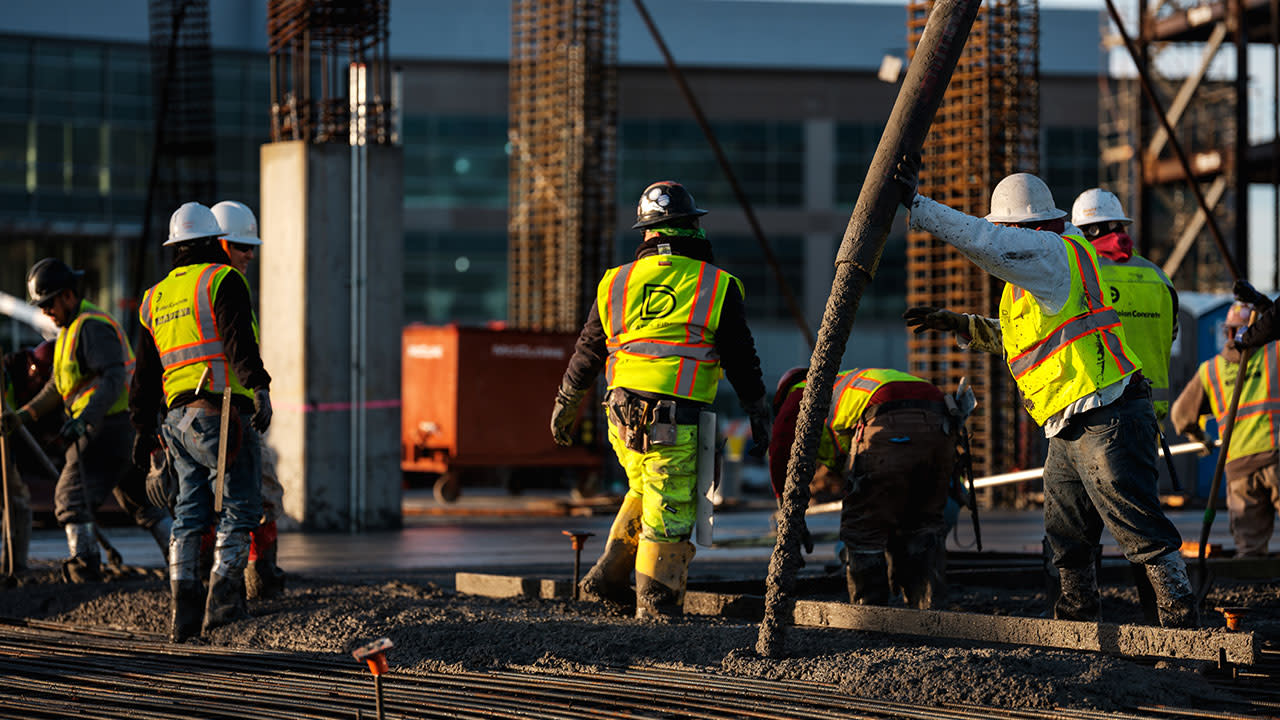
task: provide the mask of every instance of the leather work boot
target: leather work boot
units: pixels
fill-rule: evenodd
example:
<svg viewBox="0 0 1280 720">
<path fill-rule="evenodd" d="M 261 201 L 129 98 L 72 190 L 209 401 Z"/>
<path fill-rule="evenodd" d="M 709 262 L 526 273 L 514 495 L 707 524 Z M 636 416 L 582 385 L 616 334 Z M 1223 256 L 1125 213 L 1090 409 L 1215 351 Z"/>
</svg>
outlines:
<svg viewBox="0 0 1280 720">
<path fill-rule="evenodd" d="M 1176 550 L 1161 556 L 1145 565 L 1155 596 L 1160 625 L 1167 628 L 1180 628 L 1193 629 L 1199 627 L 1200 622 L 1196 596 L 1191 586 L 1184 560 Z"/>
<path fill-rule="evenodd" d="M 170 641 L 178 643 L 199 635 L 204 612 L 205 598 L 203 585 L 196 575 L 200 551 L 200 535 L 171 538 L 169 549 L 169 569 L 171 592 L 171 618 Z"/>
<path fill-rule="evenodd" d="M 883 551 L 852 550 L 848 553 L 849 564 L 846 570 L 847 585 L 851 604 L 858 605 L 887 605 L 889 597 L 888 562 Z"/>
<path fill-rule="evenodd" d="M 641 538 L 638 546 L 636 562 L 636 618 L 668 618 L 682 616 L 689 564 L 695 553 L 694 545 L 686 540 L 670 543 L 661 543 Z"/>
<path fill-rule="evenodd" d="M 583 600 L 597 602 L 608 602 L 627 609 L 636 601 L 629 579 L 635 566 L 641 526 L 642 496 L 628 494 L 624 497 L 622 505 L 612 524 L 604 550 L 594 565 L 579 582 L 579 597 Z"/>
<path fill-rule="evenodd" d="M 94 583 L 102 581 L 101 563 L 94 531 L 94 522 L 85 523 L 68 523 L 65 527 L 70 557 L 62 562 L 62 577 L 65 582 L 78 583 Z"/>
<path fill-rule="evenodd" d="M 277 551 L 277 525 L 273 520 L 258 526 L 252 531 L 248 562 L 244 574 L 247 599 L 270 599 L 278 596 L 283 592 L 285 581 L 285 573 L 276 565 Z"/>
<path fill-rule="evenodd" d="M 214 566 L 211 574 L 202 632 L 207 633 L 212 630 L 235 621 L 248 618 L 244 572 L 247 563 L 250 540 L 248 531 L 218 532 L 214 556 Z"/>
<path fill-rule="evenodd" d="M 1100 598 L 1095 564 L 1091 562 L 1082 568 L 1058 568 L 1060 584 L 1060 590 L 1054 606 L 1054 619 L 1090 622 L 1098 622 L 1100 618 Z"/>
</svg>

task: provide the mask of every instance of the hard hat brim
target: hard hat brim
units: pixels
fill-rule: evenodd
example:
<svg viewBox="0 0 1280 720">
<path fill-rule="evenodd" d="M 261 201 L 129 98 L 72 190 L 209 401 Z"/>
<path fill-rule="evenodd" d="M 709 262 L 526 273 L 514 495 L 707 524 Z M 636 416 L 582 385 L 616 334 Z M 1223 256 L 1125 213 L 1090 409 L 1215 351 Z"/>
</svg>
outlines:
<svg viewBox="0 0 1280 720">
<path fill-rule="evenodd" d="M 233 243 L 247 245 L 260 246 L 263 244 L 261 239 L 256 236 L 251 236 L 232 234 L 220 236 L 221 238 Z"/>
<path fill-rule="evenodd" d="M 220 235 L 213 235 L 201 234 L 203 235 L 180 236 L 175 238 L 171 237 L 164 242 L 161 246 L 168 246 L 201 239 L 210 238 L 217 239 Z"/>
<path fill-rule="evenodd" d="M 1132 219 L 1122 215 L 1120 216 L 1106 216 L 1099 218 L 1091 219 L 1086 223 L 1075 222 L 1073 218 L 1073 224 L 1082 228 L 1086 226 L 1091 225 L 1108 222 L 1121 222 L 1129 224 L 1133 223 Z"/>
<path fill-rule="evenodd" d="M 1050 212 L 1038 213 L 1019 215 L 998 215 L 994 213 L 987 215 L 984 219 L 993 223 L 1021 223 L 1039 221 L 1047 221 L 1066 217 L 1068 213 L 1056 207 Z"/>
<path fill-rule="evenodd" d="M 706 215 L 709 211 L 702 209 L 696 208 L 692 211 L 680 214 L 668 215 L 645 221 L 639 221 L 633 224 L 632 229 L 639 229 L 649 227 L 666 223 L 676 219 Z"/>
</svg>

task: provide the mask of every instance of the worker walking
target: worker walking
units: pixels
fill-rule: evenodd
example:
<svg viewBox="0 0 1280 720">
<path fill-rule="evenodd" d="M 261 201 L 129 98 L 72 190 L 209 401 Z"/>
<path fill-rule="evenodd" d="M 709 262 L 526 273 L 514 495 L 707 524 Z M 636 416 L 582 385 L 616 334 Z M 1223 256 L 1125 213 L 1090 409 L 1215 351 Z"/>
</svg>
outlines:
<svg viewBox="0 0 1280 720">
<path fill-rule="evenodd" d="M 171 640 L 178 642 L 247 616 L 244 576 L 250 545 L 249 534 L 261 521 L 259 433 L 267 430 L 272 415 L 268 388 L 270 380 L 260 357 L 248 285 L 243 275 L 231 265 L 219 239 L 224 233 L 208 207 L 193 202 L 182 205 L 171 216 L 166 244 L 175 250 L 173 271 L 144 294 L 139 311 L 142 328 L 129 414 L 139 433 L 133 456 L 138 467 L 147 467 L 157 442 L 157 422 L 179 481 L 169 562 L 171 590 Z M 218 528 L 206 600 L 197 571 L 201 532 L 216 520 Z M 219 452 L 225 452 L 226 462 L 221 515 L 214 513 Z M 226 437 L 220 437 L 223 390 L 230 389 L 231 410 Z"/>
<path fill-rule="evenodd" d="M 170 521 L 167 513 L 146 501 L 145 476 L 134 469 L 128 454 L 134 435 L 125 412 L 129 401 L 129 383 L 134 370 L 134 356 L 117 321 L 83 296 L 80 286 L 84 274 L 53 258 L 44 258 L 31 267 L 27 279 L 29 297 L 60 329 L 54 348 L 52 376 L 38 394 L 15 412 L 5 413 L 2 430 L 6 435 L 29 423 L 57 413 L 66 417 L 59 434 L 67 444 L 64 464 L 55 487 L 55 515 L 66 531 L 70 557 L 63 564 L 63 578 L 72 582 L 93 582 L 103 579 L 94 513 L 110 491 L 140 526 L 148 530 L 162 550 L 168 544 Z"/>
<path fill-rule="evenodd" d="M 283 509 L 283 488 L 278 479 L 274 451 L 259 441 L 263 514 L 260 522 L 250 533 L 250 548 L 245 572 L 246 592 L 249 599 L 270 598 L 279 595 L 284 589 L 285 574 L 277 564 L 278 519 Z M 247 278 L 249 266 L 262 243 L 255 215 L 248 206 L 237 201 L 222 201 L 210 208 L 223 232 L 220 242 L 232 265 Z"/>
<path fill-rule="evenodd" d="M 1105 524 L 1130 562 L 1143 564 L 1155 591 L 1160 624 L 1167 627 L 1197 627 L 1198 609 L 1180 551 L 1181 537 L 1161 508 L 1157 492 L 1157 425 L 1140 359 L 1131 347 L 1116 310 L 1108 303 L 1095 248 L 1080 236 L 1067 233 L 1064 211 L 1057 208 L 1048 187 L 1036 176 L 1022 172 L 1004 178 L 992 192 L 991 212 L 985 219 L 967 216 L 916 193 L 918 158 L 905 158 L 895 176 L 905 190 L 901 201 L 910 211 L 911 228 L 929 232 L 954 247 L 980 267 L 1006 282 L 1000 303 L 999 336 L 1007 363 L 1029 415 L 1044 429 L 1049 445 L 1044 474 L 1046 534 L 1062 586 L 1053 611 L 1056 618 L 1095 621 L 1100 617 L 1100 600 L 1093 554 Z"/>
<path fill-rule="evenodd" d="M 1280 509 L 1280 475 L 1278 471 L 1280 422 L 1280 343 L 1273 340 L 1249 358 L 1225 463 L 1226 493 L 1230 528 L 1235 544 L 1237 557 L 1266 556 L 1276 514 Z M 1207 443 L 1201 423 L 1202 416 L 1212 414 L 1219 428 L 1223 427 L 1237 377 L 1241 353 L 1232 342 L 1239 329 L 1248 325 L 1253 307 L 1237 300 L 1229 309 L 1224 328 L 1224 347 L 1218 355 L 1200 364 L 1196 374 L 1183 389 L 1172 407 L 1171 420 L 1176 430 L 1193 440 Z"/>
<path fill-rule="evenodd" d="M 694 545 L 689 540 L 694 528 L 699 414 L 715 399 L 722 368 L 750 418 L 755 451 L 763 454 L 768 442 L 770 410 L 751 333 L 746 322 L 741 281 L 713 264 L 712 248 L 698 219 L 708 211 L 698 208 L 689 192 L 677 182 L 659 181 L 646 188 L 640 198 L 634 228 L 644 231 L 633 262 L 606 271 L 558 391 L 550 425 L 557 444 L 568 445 L 578 406 L 603 368 L 609 389 L 606 401 L 610 442 L 628 476 L 629 487 L 601 557 L 579 584 L 582 597 L 606 600 L 625 606 L 635 601 L 637 617 L 680 615 Z M 631 569 L 636 573 L 635 596 L 629 596 Z"/>
<path fill-rule="evenodd" d="M 845 489 L 839 535 L 849 554 L 846 574 L 850 603 L 861 605 L 887 605 L 893 588 L 901 588 L 907 605 L 921 609 L 938 609 L 945 602 L 945 508 L 956 461 L 955 427 L 949 418 L 942 391 L 928 381 L 894 369 L 868 368 L 842 371 L 835 379 L 831 408 L 819 444 L 816 464 L 826 472 L 842 475 Z M 808 368 L 796 368 L 783 375 L 774 398 L 775 416 L 769 455 L 771 480 L 776 497 L 782 496 Z"/>
<path fill-rule="evenodd" d="M 1169 414 L 1169 366 L 1172 344 L 1178 333 L 1178 295 L 1171 282 L 1162 269 L 1133 251 L 1133 242 L 1126 229 L 1132 220 L 1125 215 L 1119 199 L 1111 192 L 1098 188 L 1091 188 L 1078 195 L 1072 206 L 1072 222 L 1096 251 L 1101 279 L 1109 288 L 1107 300 L 1115 309 L 1124 326 L 1126 342 L 1141 360 L 1142 374 L 1151 384 L 1152 399 L 1157 422 L 1162 420 Z"/>
</svg>

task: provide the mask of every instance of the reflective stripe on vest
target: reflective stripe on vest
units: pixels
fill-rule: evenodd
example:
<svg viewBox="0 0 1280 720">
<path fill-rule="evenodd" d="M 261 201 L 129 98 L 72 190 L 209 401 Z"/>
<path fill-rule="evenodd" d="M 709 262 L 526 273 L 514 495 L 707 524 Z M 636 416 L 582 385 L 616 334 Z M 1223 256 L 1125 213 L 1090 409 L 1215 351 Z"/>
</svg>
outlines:
<svg viewBox="0 0 1280 720">
<path fill-rule="evenodd" d="M 833 386 L 832 401 L 820 440 L 817 462 L 836 470 L 842 470 L 838 465 L 850 452 L 852 433 L 860 421 L 870 399 L 880 387 L 891 382 L 926 382 L 930 381 L 897 370 L 880 368 L 846 370 L 838 374 Z M 792 386 L 789 392 L 806 386 L 807 381 L 801 381 Z"/>
<path fill-rule="evenodd" d="M 1100 275 L 1109 292 L 1110 302 L 1117 312 L 1125 329 L 1125 341 L 1141 362 L 1144 377 L 1150 381 L 1152 388 L 1152 399 L 1158 420 L 1168 415 L 1169 403 L 1169 367 L 1174 325 L 1173 299 L 1170 290 L 1171 285 L 1163 271 L 1149 261 L 1136 255 L 1126 262 L 1117 262 L 1099 254 L 1098 259 Z"/>
<path fill-rule="evenodd" d="M 1280 448 L 1280 344 L 1272 342 L 1253 354 L 1249 360 L 1227 456 L 1227 461 Z M 1238 363 L 1229 362 L 1221 354 L 1201 364 L 1198 374 L 1210 400 L 1210 407 L 1221 432 L 1234 386 Z"/>
<path fill-rule="evenodd" d="M 1008 366 L 1018 385 L 1025 407 L 1036 422 L 1041 424 L 1077 400 L 1112 384 L 1141 368 L 1140 362 L 1126 344 L 1120 318 L 1115 309 L 1105 303 L 1094 249 L 1080 238 L 1062 236 L 1071 266 L 1071 288 L 1067 301 L 1055 315 L 1045 315 L 1035 297 L 1007 283 L 1000 304 L 1002 339 Z"/>
<path fill-rule="evenodd" d="M 176 268 L 163 280 L 145 293 L 139 312 L 142 324 L 153 336 L 164 370 L 163 381 L 166 404 L 170 405 L 179 394 L 195 391 L 206 366 L 211 369 L 209 386 L 202 389 L 218 393 L 229 386 L 233 393 L 252 399 L 252 393 L 241 385 L 225 355 L 223 341 L 218 329 L 214 309 L 217 291 L 224 279 L 234 273 L 247 284 L 235 269 L 228 265 L 216 264 L 196 264 Z"/>
<path fill-rule="evenodd" d="M 721 373 L 714 341 L 720 314 L 730 283 L 742 284 L 730 274 L 708 263 L 677 255 L 652 255 L 607 271 L 597 287 L 597 308 L 607 339 L 608 356 L 605 372 L 609 388 L 621 387 L 708 402 L 714 399 Z"/>
<path fill-rule="evenodd" d="M 124 386 L 106 413 L 110 415 L 127 410 L 129 388 L 134 374 L 135 362 L 133 352 L 118 323 L 94 304 L 82 299 L 77 315 L 68 327 L 61 330 L 55 342 L 53 368 L 54 381 L 67 412 L 72 417 L 78 417 L 89 403 L 98 388 L 97 375 L 86 375 L 78 363 L 78 344 L 84 323 L 91 321 L 103 322 L 112 329 L 120 346 L 125 373 Z"/>
</svg>

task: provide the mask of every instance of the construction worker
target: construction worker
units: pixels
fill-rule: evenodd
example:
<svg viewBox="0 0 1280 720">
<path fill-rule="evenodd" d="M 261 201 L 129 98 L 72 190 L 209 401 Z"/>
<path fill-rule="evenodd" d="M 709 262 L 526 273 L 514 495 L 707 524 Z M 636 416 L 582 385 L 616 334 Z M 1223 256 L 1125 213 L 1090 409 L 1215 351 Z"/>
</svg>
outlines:
<svg viewBox="0 0 1280 720">
<path fill-rule="evenodd" d="M 1227 503 L 1230 527 L 1238 557 L 1266 556 L 1276 514 L 1280 507 L 1280 473 L 1276 467 L 1280 455 L 1276 439 L 1280 429 L 1280 383 L 1274 380 L 1280 373 L 1280 341 L 1267 344 L 1249 358 L 1225 465 Z M 1191 439 L 1207 444 L 1201 422 L 1202 417 L 1211 414 L 1222 429 L 1234 389 L 1241 353 L 1231 342 L 1240 328 L 1247 326 L 1253 309 L 1251 305 L 1237 301 L 1229 309 L 1224 328 L 1224 347 L 1217 356 L 1200 364 L 1196 375 L 1188 382 L 1172 407 L 1171 420 L 1176 430 Z"/>
<path fill-rule="evenodd" d="M 741 281 L 713 264 L 712 247 L 698 221 L 706 213 L 680 183 L 662 180 L 649 185 L 640 196 L 634 228 L 644 233 L 633 262 L 606 271 L 559 389 L 550 425 L 556 442 L 567 446 L 578 406 L 602 369 L 606 374 L 609 439 L 629 479 L 629 489 L 614 522 L 604 552 L 580 583 L 581 597 L 608 600 L 624 607 L 635 601 L 637 618 L 680 615 L 694 546 L 689 541 L 694 528 L 698 422 L 700 412 L 714 400 L 723 367 L 751 421 L 755 453 L 763 453 L 768 443 L 770 411 L 752 335 L 746 323 Z M 629 577 L 633 567 L 636 573 L 636 592 L 630 596 Z"/>
<path fill-rule="evenodd" d="M 251 532 L 261 520 L 259 433 L 267 430 L 272 414 L 269 395 L 269 377 L 260 358 L 248 284 L 243 275 L 231 265 L 219 239 L 224 234 L 211 210 L 191 201 L 172 213 L 166 245 L 175 248 L 173 271 L 144 294 L 139 311 L 142 328 L 129 414 L 139 433 L 133 456 L 138 467 L 149 467 L 152 452 L 157 446 L 156 424 L 163 411 L 160 431 L 179 481 L 169 561 L 171 592 L 171 640 L 178 642 L 247 616 L 244 570 L 248 559 Z M 216 520 L 218 528 L 206 600 L 198 570 L 201 532 Z M 219 447 L 226 458 L 221 514 L 214 513 Z M 223 389 L 230 389 L 232 410 L 226 437 L 220 437 Z"/>
<path fill-rule="evenodd" d="M 1167 627 L 1197 627 L 1198 610 L 1180 551 L 1181 537 L 1160 506 L 1157 491 L 1157 428 L 1148 384 L 1141 372 L 1141 361 L 1128 343 L 1118 314 L 1107 302 L 1094 248 L 1080 236 L 1067 233 L 1066 213 L 1056 207 L 1048 187 L 1036 176 L 1021 172 L 1004 178 L 994 189 L 987 218 L 971 217 L 917 194 L 918 157 L 900 161 L 895 177 L 903 187 L 902 203 L 910 210 L 911 228 L 928 232 L 957 249 L 978 266 L 1006 282 L 1000 305 L 998 338 L 1029 415 L 1044 429 L 1049 445 L 1044 474 L 1046 535 L 1062 585 L 1053 610 L 1056 618 L 1095 621 L 1100 617 L 1100 600 L 1094 560 L 1095 549 L 1105 524 L 1130 562 L 1143 564 L 1154 589 L 1160 623 Z M 932 316 L 926 313 L 907 320 L 928 323 Z M 981 322 L 947 328 L 967 332 Z"/>
<path fill-rule="evenodd" d="M 956 445 L 942 391 L 928 381 L 897 370 L 880 368 L 844 370 L 835 379 L 831 409 L 820 441 L 816 464 L 825 471 L 843 477 L 845 487 L 839 535 L 848 552 L 847 583 L 851 604 L 887 605 L 892 587 L 901 587 L 907 604 L 918 609 L 938 609 L 945 600 L 944 548 L 946 528 L 944 513 L 955 464 Z M 807 368 L 794 368 L 781 378 L 775 397 L 776 412 L 769 455 L 771 480 L 776 496 L 782 497 Z"/>
<path fill-rule="evenodd" d="M 248 599 L 263 599 L 277 596 L 284 589 L 285 573 L 277 566 L 277 521 L 282 510 L 283 489 L 276 472 L 275 453 L 266 445 L 260 442 L 261 456 L 261 484 L 263 515 L 260 523 L 251 531 L 249 557 L 245 572 L 246 591 Z M 248 206 L 236 201 L 223 201 L 214 205 L 211 210 L 225 234 L 219 239 L 230 260 L 230 264 L 247 278 L 248 268 L 262 242 L 256 218 Z"/>
<path fill-rule="evenodd" d="M 102 580 L 95 512 L 110 491 L 140 527 L 147 529 L 160 548 L 166 548 L 171 527 L 167 513 L 146 501 L 144 474 L 137 472 L 128 459 L 133 433 L 125 413 L 135 357 L 117 321 L 83 297 L 80 287 L 83 273 L 54 258 L 44 258 L 30 268 L 27 279 L 29 297 L 60 329 L 54 348 L 52 376 L 37 395 L 16 411 L 4 414 L 2 431 L 7 435 L 25 425 L 55 414 L 66 415 L 59 434 L 66 443 L 65 461 L 55 487 L 55 515 L 66 531 L 70 557 L 63 564 L 63 578 L 72 582 L 93 582 Z"/>
<path fill-rule="evenodd" d="M 1132 220 L 1125 215 L 1119 199 L 1112 192 L 1092 187 L 1078 195 L 1072 206 L 1072 222 L 1092 245 L 1097 254 L 1100 276 L 1109 289 L 1108 301 L 1114 307 L 1124 326 L 1126 341 L 1142 362 L 1142 375 L 1151 383 L 1153 405 L 1158 422 L 1163 420 L 1169 413 L 1169 364 L 1172 344 L 1178 333 L 1178 295 L 1171 282 L 1162 269 L 1133 251 L 1133 243 L 1126 229 Z"/>
<path fill-rule="evenodd" d="M 4 493 L 0 495 L 0 509 L 4 510 L 0 518 L 0 575 L 15 578 L 21 577 L 27 570 L 32 518 L 29 489 L 18 470 L 14 444 L 7 437 L 3 471 Z M 5 356 L 6 362 L 0 363 L 0 386 L 3 392 L 5 410 L 16 406 L 15 386 L 10 377 L 8 360 L 10 356 Z"/>
</svg>

